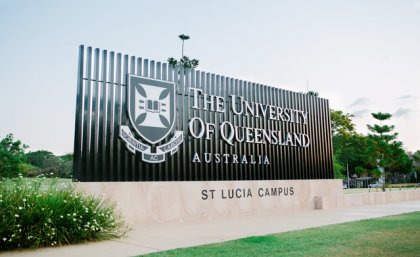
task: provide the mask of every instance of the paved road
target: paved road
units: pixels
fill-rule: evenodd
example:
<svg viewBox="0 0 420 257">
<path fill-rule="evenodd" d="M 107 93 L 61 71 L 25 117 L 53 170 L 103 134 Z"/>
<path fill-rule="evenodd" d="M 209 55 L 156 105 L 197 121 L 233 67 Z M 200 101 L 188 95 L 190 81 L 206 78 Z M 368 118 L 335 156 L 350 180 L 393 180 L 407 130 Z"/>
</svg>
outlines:
<svg viewBox="0 0 420 257">
<path fill-rule="evenodd" d="M 420 201 L 409 201 L 407 202 L 340 209 L 318 210 L 262 216 L 245 217 L 227 220 L 217 220 L 202 222 L 175 224 L 140 225 L 130 232 L 127 237 L 120 240 L 116 240 L 101 242 L 59 247 L 38 249 L 36 250 L 7 252 L 0 254 L 0 257 L 7 256 L 23 257 L 52 256 L 66 257 L 75 256 L 104 257 L 133 256 L 165 250 L 221 242 L 245 237 L 269 234 L 302 229 L 359 220 L 394 215 L 416 211 L 420 211 Z"/>
</svg>

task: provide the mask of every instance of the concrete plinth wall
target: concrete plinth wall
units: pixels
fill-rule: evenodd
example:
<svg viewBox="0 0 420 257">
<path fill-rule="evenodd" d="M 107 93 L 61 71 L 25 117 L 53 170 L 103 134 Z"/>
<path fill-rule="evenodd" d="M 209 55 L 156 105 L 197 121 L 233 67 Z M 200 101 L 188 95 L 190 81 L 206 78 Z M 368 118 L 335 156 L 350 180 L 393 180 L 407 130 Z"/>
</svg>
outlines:
<svg viewBox="0 0 420 257">
<path fill-rule="evenodd" d="M 187 182 L 80 182 L 76 184 L 78 189 L 90 194 L 99 195 L 117 203 L 118 207 L 129 223 L 136 224 L 166 223 L 199 221 L 217 219 L 282 212 L 289 212 L 303 210 L 336 208 L 414 200 L 420 200 L 420 190 L 392 192 L 385 192 L 343 195 L 342 180 L 266 180 L 264 181 L 209 181 Z"/>
<path fill-rule="evenodd" d="M 346 194 L 341 197 L 336 197 L 335 202 L 329 203 L 335 207 L 350 207 L 363 206 L 377 204 L 394 203 L 408 201 L 420 200 L 420 190 L 403 190 L 405 191 L 378 192 L 362 193 L 350 194 Z"/>
</svg>

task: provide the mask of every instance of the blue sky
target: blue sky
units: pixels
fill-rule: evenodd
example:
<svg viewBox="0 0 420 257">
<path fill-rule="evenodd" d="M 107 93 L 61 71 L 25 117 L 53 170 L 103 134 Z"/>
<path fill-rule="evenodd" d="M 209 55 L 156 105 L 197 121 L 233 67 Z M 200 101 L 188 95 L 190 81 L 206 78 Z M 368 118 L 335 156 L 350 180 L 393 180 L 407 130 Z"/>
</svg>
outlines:
<svg viewBox="0 0 420 257">
<path fill-rule="evenodd" d="M 30 146 L 30 150 L 47 149 L 57 154 L 72 152 L 73 147 L 77 57 L 78 45 L 83 44 L 162 61 L 171 56 L 179 57 L 181 45 L 177 35 L 183 33 L 191 36 L 185 47 L 185 54 L 200 60 L 200 70 L 207 71 L 296 91 L 307 91 L 307 80 L 310 89 L 319 92 L 321 97 L 328 98 L 332 108 L 356 115 L 354 120 L 360 133 L 366 133 L 366 124 L 374 122 L 369 113 L 380 111 L 395 115 L 390 123 L 395 124 L 405 148 L 411 151 L 420 150 L 420 0 L 394 1 L 245 1 L 41 1 L 0 0 L 0 118 L 0 137 L 10 132 Z"/>
</svg>

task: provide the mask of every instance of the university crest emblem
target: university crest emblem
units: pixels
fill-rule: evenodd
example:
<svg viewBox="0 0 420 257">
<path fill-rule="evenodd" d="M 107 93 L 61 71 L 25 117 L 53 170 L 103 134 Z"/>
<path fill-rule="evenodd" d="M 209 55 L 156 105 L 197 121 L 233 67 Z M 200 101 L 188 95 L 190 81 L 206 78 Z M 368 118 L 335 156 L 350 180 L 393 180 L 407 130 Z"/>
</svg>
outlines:
<svg viewBox="0 0 420 257">
<path fill-rule="evenodd" d="M 129 75 L 126 94 L 127 104 L 127 110 L 130 123 L 137 135 L 144 141 L 152 145 L 148 145 L 135 138 L 128 125 L 122 125 L 120 128 L 120 136 L 126 144 L 128 149 L 134 153 L 138 151 L 142 153 L 142 160 L 151 163 L 157 163 L 165 161 L 165 154 L 169 151 L 172 155 L 178 150 L 178 146 L 183 142 L 183 135 L 182 131 L 176 131 L 171 139 L 167 143 L 156 146 L 156 152 L 152 152 L 152 146 L 156 145 L 166 138 L 172 132 L 176 119 L 176 91 L 174 82 L 158 80 L 139 76 Z"/>
</svg>

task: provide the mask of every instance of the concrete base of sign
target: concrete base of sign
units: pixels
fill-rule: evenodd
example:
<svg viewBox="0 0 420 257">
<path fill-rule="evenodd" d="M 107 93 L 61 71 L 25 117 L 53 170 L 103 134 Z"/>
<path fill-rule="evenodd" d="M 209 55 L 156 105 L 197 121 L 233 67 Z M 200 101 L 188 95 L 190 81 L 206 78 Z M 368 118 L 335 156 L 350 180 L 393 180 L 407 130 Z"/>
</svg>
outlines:
<svg viewBox="0 0 420 257">
<path fill-rule="evenodd" d="M 342 180 L 273 180 L 271 181 L 219 181 L 177 182 L 80 182 L 76 184 L 79 189 L 95 195 L 100 195 L 110 200 L 115 201 L 128 222 L 132 224 L 145 224 L 198 221 L 239 217 L 243 216 L 316 209 L 324 209 L 398 202 L 412 200 L 420 200 L 420 190 L 353 194 L 343 194 Z"/>
</svg>

